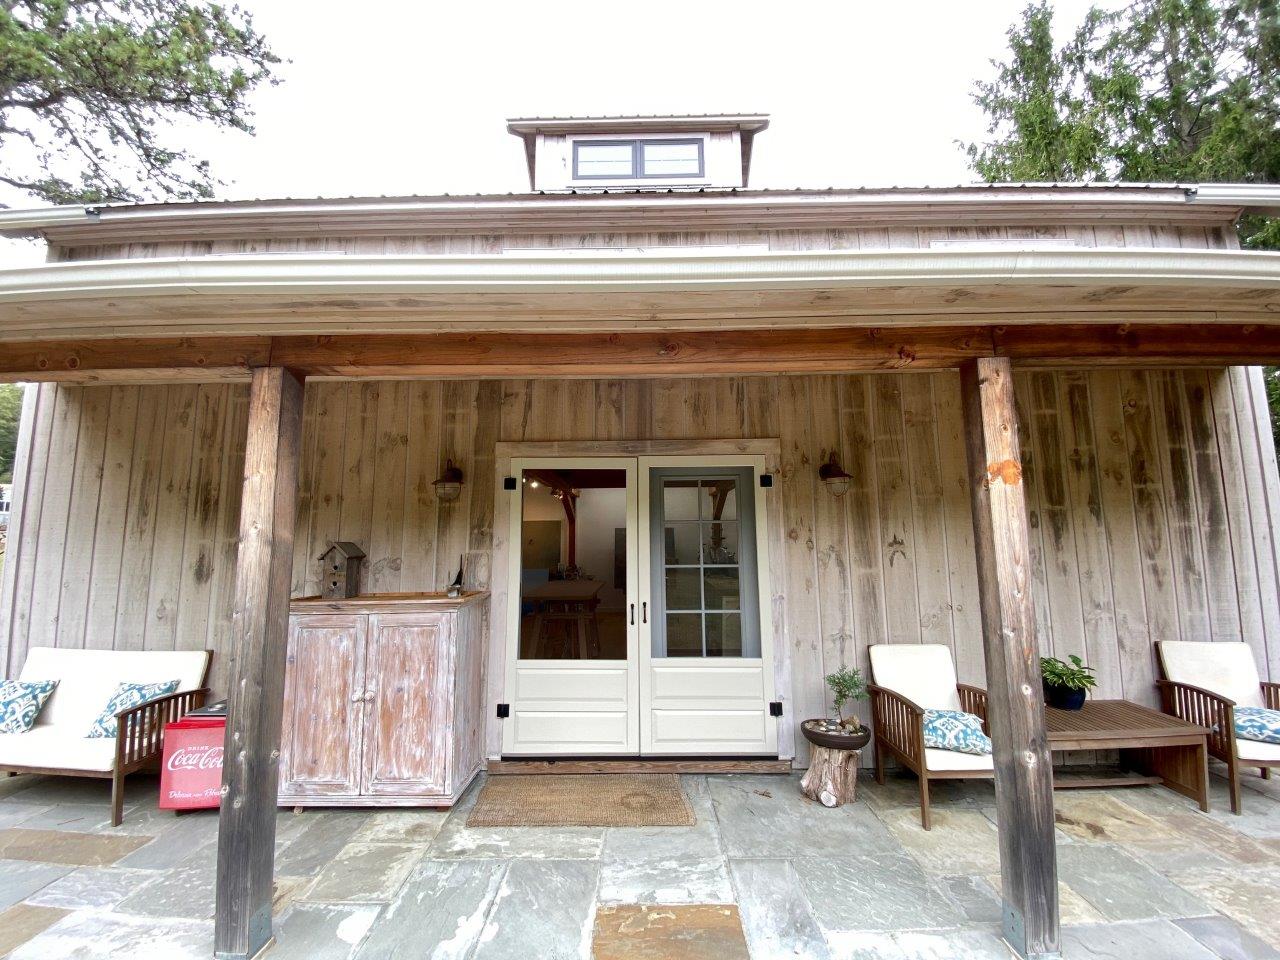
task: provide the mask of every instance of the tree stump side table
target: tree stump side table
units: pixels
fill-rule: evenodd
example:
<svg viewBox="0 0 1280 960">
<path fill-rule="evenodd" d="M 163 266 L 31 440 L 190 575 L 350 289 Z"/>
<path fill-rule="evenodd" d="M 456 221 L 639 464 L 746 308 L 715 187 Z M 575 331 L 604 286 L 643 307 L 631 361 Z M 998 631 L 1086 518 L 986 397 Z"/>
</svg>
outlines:
<svg viewBox="0 0 1280 960">
<path fill-rule="evenodd" d="M 870 739 L 870 732 L 865 727 L 854 734 L 832 731 L 827 721 L 809 720 L 802 723 L 802 731 L 811 745 L 810 765 L 800 784 L 804 795 L 830 808 L 855 801 L 860 752 Z"/>
</svg>

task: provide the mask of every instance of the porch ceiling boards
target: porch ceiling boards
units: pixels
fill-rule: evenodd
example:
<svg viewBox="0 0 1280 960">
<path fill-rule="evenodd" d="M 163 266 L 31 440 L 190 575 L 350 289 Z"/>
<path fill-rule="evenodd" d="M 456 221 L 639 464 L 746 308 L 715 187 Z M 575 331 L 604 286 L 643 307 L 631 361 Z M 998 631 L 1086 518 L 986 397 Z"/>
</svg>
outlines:
<svg viewBox="0 0 1280 960">
<path fill-rule="evenodd" d="M 0 272 L 0 340 L 166 336 L 183 337 L 312 334 L 375 334 L 511 330 L 544 333 L 816 327 L 1043 324 L 1048 323 L 1280 323 L 1280 255 L 1232 250 L 1144 249 L 957 249 L 764 251 L 680 250 L 513 252 L 497 255 L 239 255 L 64 262 Z"/>
</svg>

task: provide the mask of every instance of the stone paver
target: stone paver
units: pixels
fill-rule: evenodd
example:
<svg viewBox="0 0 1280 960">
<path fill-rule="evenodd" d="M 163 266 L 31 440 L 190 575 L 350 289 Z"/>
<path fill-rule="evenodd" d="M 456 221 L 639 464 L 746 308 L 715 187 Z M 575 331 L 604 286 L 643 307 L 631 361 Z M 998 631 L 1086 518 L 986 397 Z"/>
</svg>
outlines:
<svg viewBox="0 0 1280 960">
<path fill-rule="evenodd" d="M 361 905 L 302 903 L 296 905 L 276 928 L 276 946 L 269 952 L 273 960 L 349 960 L 355 953 L 373 925 L 381 909 L 379 905 Z"/>
<path fill-rule="evenodd" d="M 392 899 L 425 851 L 421 848 L 409 845 L 351 843 L 344 847 L 332 861 L 321 871 L 316 881 L 307 894 L 299 899 L 321 902 L 386 902 Z"/>
<path fill-rule="evenodd" d="M 68 911 L 56 908 L 21 903 L 9 907 L 0 913 L 0 956 L 7 955 L 68 915 Z"/>
<path fill-rule="evenodd" d="M 831 811 L 800 796 L 796 777 L 686 775 L 681 780 L 698 820 L 691 828 L 467 828 L 475 788 L 455 810 L 282 810 L 276 818 L 275 957 L 323 960 L 500 960 L 511 957 L 654 960 L 671 956 L 688 960 L 786 957 L 834 960 L 1008 960 L 1000 938 L 999 859 L 991 785 L 979 780 L 938 785 L 933 831 L 920 828 L 914 777 L 890 776 L 883 788 L 863 778 L 857 803 Z M 1214 784 L 1215 813 L 1207 816 L 1184 798 L 1159 789 L 1073 791 L 1055 796 L 1065 959 L 1278 960 L 1280 869 L 1280 785 L 1246 777 L 1244 818 L 1226 815 L 1223 783 Z M 211 951 L 217 812 L 177 816 L 154 809 L 155 782 L 142 776 L 128 786 L 125 823 L 109 827 L 105 784 L 26 776 L 0 780 L 0 911 L 0 936 L 22 937 L 13 954 L 19 960 L 57 958 L 206 959 Z"/>
<path fill-rule="evenodd" d="M 148 838 L 133 836 L 110 836 L 55 830 L 29 830 L 21 828 L 11 828 L 0 832 L 0 858 L 86 866 L 100 866 L 114 864 L 123 857 L 147 843 Z"/>
<path fill-rule="evenodd" d="M 597 909 L 592 950 L 592 960 L 750 960 L 737 907 L 732 905 L 699 905 L 633 906 L 602 906 Z"/>
<path fill-rule="evenodd" d="M 564 861 L 515 860 L 508 868 L 471 958 L 475 960 L 507 960 L 518 957 L 537 957 L 544 960 L 586 960 L 590 953 L 598 876 L 596 863 L 572 860 Z"/>
<path fill-rule="evenodd" d="M 4 909 L 28 898 L 59 878 L 70 872 L 73 868 L 67 865 L 25 861 L 0 859 L 0 909 Z"/>
</svg>

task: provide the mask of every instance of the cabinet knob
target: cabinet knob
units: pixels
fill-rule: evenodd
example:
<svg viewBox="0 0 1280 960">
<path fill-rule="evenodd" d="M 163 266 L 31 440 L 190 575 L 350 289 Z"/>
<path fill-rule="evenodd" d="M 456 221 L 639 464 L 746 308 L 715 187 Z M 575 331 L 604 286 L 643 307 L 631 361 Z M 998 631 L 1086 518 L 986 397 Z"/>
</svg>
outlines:
<svg viewBox="0 0 1280 960">
<path fill-rule="evenodd" d="M 353 703 L 357 703 L 361 702 L 365 698 L 359 693 L 355 693 L 351 695 L 350 700 Z"/>
</svg>

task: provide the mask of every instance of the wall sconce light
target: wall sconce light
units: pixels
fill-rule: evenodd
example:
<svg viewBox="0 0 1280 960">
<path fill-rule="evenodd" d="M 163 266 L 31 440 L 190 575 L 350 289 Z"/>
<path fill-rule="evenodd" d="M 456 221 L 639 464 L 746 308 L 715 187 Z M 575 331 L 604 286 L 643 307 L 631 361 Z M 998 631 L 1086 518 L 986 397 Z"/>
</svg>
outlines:
<svg viewBox="0 0 1280 960">
<path fill-rule="evenodd" d="M 446 468 L 438 479 L 433 482 L 437 497 L 442 502 L 450 502 L 455 500 L 459 497 L 463 480 L 463 472 L 453 464 L 452 459 L 447 459 Z"/>
<path fill-rule="evenodd" d="M 830 455 L 828 461 L 820 466 L 818 472 L 820 480 L 825 484 L 833 496 L 838 498 L 843 496 L 849 488 L 851 476 L 845 472 L 839 463 L 836 452 L 833 450 Z"/>
</svg>

